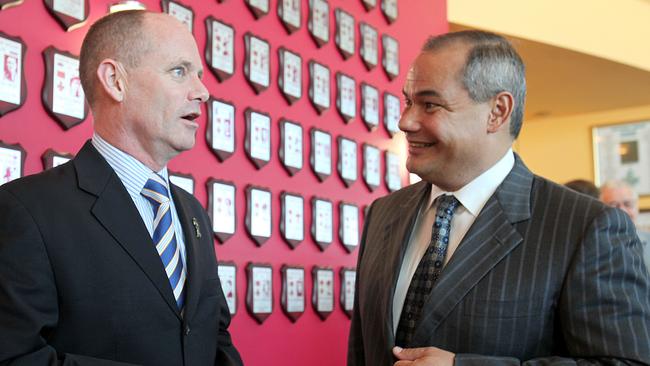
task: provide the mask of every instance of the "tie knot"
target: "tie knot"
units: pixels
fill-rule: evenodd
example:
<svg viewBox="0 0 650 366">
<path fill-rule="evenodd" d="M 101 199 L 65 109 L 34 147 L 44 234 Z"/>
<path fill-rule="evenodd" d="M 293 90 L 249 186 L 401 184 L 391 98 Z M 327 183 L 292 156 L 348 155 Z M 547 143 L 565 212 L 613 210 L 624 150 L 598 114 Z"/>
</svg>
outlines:
<svg viewBox="0 0 650 366">
<path fill-rule="evenodd" d="M 163 178 L 155 174 L 150 178 L 148 179 L 143 188 L 141 194 L 146 198 L 153 204 L 158 205 L 169 201 L 169 196 L 167 187 L 166 183 Z"/>
<path fill-rule="evenodd" d="M 459 206 L 460 202 L 456 198 L 455 196 L 451 195 L 443 195 L 438 198 L 438 206 L 437 211 L 439 215 L 451 217 L 453 214 L 455 209 Z"/>
</svg>

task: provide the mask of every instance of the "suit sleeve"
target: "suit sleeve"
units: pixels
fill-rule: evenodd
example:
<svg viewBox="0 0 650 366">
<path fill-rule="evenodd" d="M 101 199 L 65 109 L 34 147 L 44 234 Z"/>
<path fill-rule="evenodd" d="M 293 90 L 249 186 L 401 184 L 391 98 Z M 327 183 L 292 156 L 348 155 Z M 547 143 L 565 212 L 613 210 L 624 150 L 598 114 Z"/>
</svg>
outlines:
<svg viewBox="0 0 650 366">
<path fill-rule="evenodd" d="M 467 354 L 456 354 L 456 365 L 464 366 L 485 365 L 522 365 L 531 366 L 554 365 L 650 365 L 650 277 L 643 261 L 641 243 L 635 232 L 634 225 L 623 211 L 609 208 L 596 217 L 585 233 L 575 253 L 560 296 L 557 310 L 562 334 L 568 354 L 528 360 Z"/>
<path fill-rule="evenodd" d="M 48 334 L 55 331 L 58 320 L 57 291 L 54 277 L 40 231 L 36 223 L 28 211 L 15 196 L 6 190 L 0 190 L 0 365 L 96 365 L 115 366 L 128 364 L 69 354 L 59 354 L 47 342 Z"/>
<path fill-rule="evenodd" d="M 374 203 L 368 208 L 368 213 L 365 219 L 364 228 L 361 237 L 357 262 L 355 286 L 355 293 L 353 307 L 352 319 L 350 328 L 348 344 L 347 365 L 350 366 L 365 366 L 364 346 L 359 305 L 359 288 L 362 280 L 360 277 L 360 265 L 366 242 L 368 228 L 370 224 Z"/>
</svg>

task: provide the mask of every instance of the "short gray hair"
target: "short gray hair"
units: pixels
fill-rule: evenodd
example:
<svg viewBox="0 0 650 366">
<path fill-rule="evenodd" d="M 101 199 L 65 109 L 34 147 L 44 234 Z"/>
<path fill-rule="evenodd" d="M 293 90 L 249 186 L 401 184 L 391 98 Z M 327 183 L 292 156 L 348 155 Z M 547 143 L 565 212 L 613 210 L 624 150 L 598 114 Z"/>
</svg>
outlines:
<svg viewBox="0 0 650 366">
<path fill-rule="evenodd" d="M 510 134 L 513 138 L 517 138 L 522 127 L 526 90 L 525 67 L 521 58 L 509 41 L 500 35 L 483 31 L 472 30 L 444 34 L 439 36 L 430 37 L 422 48 L 422 52 L 432 52 L 458 42 L 467 43 L 470 48 L 462 73 L 462 82 L 474 102 L 484 102 L 501 92 L 506 91 L 512 94 L 514 98 L 514 104 L 510 126 Z"/>
</svg>

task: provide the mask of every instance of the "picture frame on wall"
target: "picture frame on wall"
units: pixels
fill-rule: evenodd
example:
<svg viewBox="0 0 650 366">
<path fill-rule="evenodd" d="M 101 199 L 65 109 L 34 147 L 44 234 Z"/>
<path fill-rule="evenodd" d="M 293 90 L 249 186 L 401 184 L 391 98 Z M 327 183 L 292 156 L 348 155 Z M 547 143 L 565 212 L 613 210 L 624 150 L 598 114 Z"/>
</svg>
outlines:
<svg viewBox="0 0 650 366">
<path fill-rule="evenodd" d="M 357 106 L 356 89 L 356 81 L 350 76 L 340 72 L 336 72 L 337 97 L 336 104 L 337 110 L 345 123 L 348 123 L 356 117 Z"/>
<path fill-rule="evenodd" d="M 265 40 L 248 32 L 244 36 L 246 52 L 244 67 L 245 76 L 248 82 L 256 93 L 256 95 L 266 90 L 270 85 L 271 76 L 270 75 L 270 44 Z"/>
<path fill-rule="evenodd" d="M 335 8 L 335 15 L 336 28 L 335 33 L 335 41 L 337 48 L 344 59 L 348 59 L 354 56 L 356 47 L 355 36 L 355 19 L 351 14 L 339 8 Z"/>
<path fill-rule="evenodd" d="M 319 48 L 328 43 L 330 36 L 330 26 L 329 3 L 325 0 L 309 0 L 309 6 L 308 29 L 311 37 Z"/>
<path fill-rule="evenodd" d="M 272 195 L 271 190 L 261 187 L 250 185 L 246 189 L 247 210 L 245 219 L 247 231 L 252 240 L 260 247 L 272 236 Z"/>
<path fill-rule="evenodd" d="M 391 137 L 400 132 L 399 125 L 399 120 L 401 116 L 401 110 L 400 99 L 395 95 L 388 92 L 384 92 L 383 97 L 383 115 L 384 125 L 387 131 Z"/>
<path fill-rule="evenodd" d="M 51 148 L 45 151 L 41 158 L 43 163 L 43 166 L 45 170 L 64 164 L 68 162 L 74 158 L 74 155 L 69 153 L 59 152 Z"/>
<path fill-rule="evenodd" d="M 194 195 L 195 187 L 195 179 L 192 175 L 188 173 L 184 173 L 169 171 L 169 181 L 182 189 L 192 195 Z"/>
<path fill-rule="evenodd" d="M 246 301 L 247 309 L 251 316 L 261 325 L 273 312 L 273 269 L 271 265 L 266 263 L 251 263 L 246 266 L 247 280 L 247 290 Z"/>
<path fill-rule="evenodd" d="M 278 0 L 278 4 L 277 9 L 279 18 L 286 31 L 291 34 L 297 31 L 301 28 L 302 18 L 301 4 L 301 0 Z"/>
<path fill-rule="evenodd" d="M 340 288 L 340 304 L 341 308 L 350 319 L 352 316 L 354 305 L 355 286 L 356 280 L 356 271 L 354 268 L 342 267 L 340 270 L 340 279 L 341 283 Z"/>
<path fill-rule="evenodd" d="M 237 267 L 235 263 L 231 261 L 218 261 L 218 275 L 230 315 L 234 316 L 237 312 L 238 299 L 237 294 Z"/>
<path fill-rule="evenodd" d="M 312 218 L 312 223 L 311 230 L 312 238 L 321 251 L 324 251 L 332 243 L 333 237 L 333 203 L 329 200 L 317 197 L 313 197 L 311 200 Z"/>
<path fill-rule="evenodd" d="M 265 16 L 269 13 L 269 0 L 244 0 L 248 8 L 256 19 L 259 19 Z"/>
<path fill-rule="evenodd" d="M 350 253 L 358 247 L 359 243 L 359 209 L 357 205 L 346 202 L 339 202 L 339 238 L 341 243 L 348 253 Z"/>
<path fill-rule="evenodd" d="M 390 80 L 393 80 L 399 76 L 400 69 L 399 58 L 399 45 L 398 40 L 388 35 L 384 34 L 382 37 L 382 66 L 384 71 Z"/>
<path fill-rule="evenodd" d="M 374 69 L 378 63 L 378 33 L 376 29 L 367 23 L 363 22 L 359 22 L 359 31 L 361 39 L 359 52 L 362 60 L 367 69 L 370 70 Z"/>
<path fill-rule="evenodd" d="M 366 185 L 370 191 L 375 191 L 379 186 L 381 181 L 380 168 L 381 163 L 380 160 L 381 152 L 380 154 L 380 149 L 375 146 L 365 143 L 364 143 L 362 148 L 363 150 L 363 175 L 364 181 Z"/>
<path fill-rule="evenodd" d="M 402 184 L 400 170 L 401 161 L 398 154 L 387 150 L 384 155 L 385 155 L 386 170 L 385 174 L 385 178 L 386 186 L 390 192 L 394 192 L 402 188 Z"/>
<path fill-rule="evenodd" d="M 23 0 L 0 0 L 0 10 L 4 10 L 12 7 L 17 6 L 23 3 Z"/>
<path fill-rule="evenodd" d="M 219 243 L 223 244 L 236 233 L 236 185 L 232 182 L 210 178 L 206 184 L 208 196 L 208 213 L 212 223 L 212 230 L 215 237 Z"/>
<path fill-rule="evenodd" d="M 305 275 L 304 267 L 298 266 L 283 265 L 281 269 L 282 279 L 281 304 L 284 313 L 294 323 L 300 318 L 305 311 L 305 300 L 306 296 Z"/>
<path fill-rule="evenodd" d="M 318 113 L 321 114 L 326 110 L 330 108 L 331 101 L 330 100 L 330 69 L 326 66 L 315 61 L 311 60 L 309 63 L 309 97 L 312 104 Z"/>
<path fill-rule="evenodd" d="M 650 196 L 650 148 L 650 120 L 646 121 L 637 121 L 611 125 L 596 126 L 592 128 L 593 153 L 595 170 L 595 184 L 599 186 L 610 180 L 621 180 L 627 183 L 641 196 Z"/>
<path fill-rule="evenodd" d="M 311 145 L 310 162 L 312 170 L 318 179 L 318 180 L 322 182 L 332 174 L 332 139 L 331 134 L 323 130 L 314 127 L 310 129 Z"/>
<path fill-rule="evenodd" d="M 235 36 L 236 32 L 233 26 L 229 24 L 217 19 L 210 15 L 205 19 L 206 29 L 206 40 L 205 55 L 206 63 L 209 69 L 215 76 L 218 81 L 222 82 L 233 76 L 235 72 Z"/>
<path fill-rule="evenodd" d="M 21 107 L 25 102 L 27 94 L 27 86 L 24 69 L 24 63 L 26 51 L 26 46 L 21 37 L 14 37 L 0 31 L 0 64 L 1 68 L 0 79 L 0 117 Z"/>
<path fill-rule="evenodd" d="M 379 126 L 379 93 L 378 89 L 371 85 L 364 82 L 362 82 L 360 87 L 361 91 L 361 115 L 365 125 L 369 131 L 373 131 Z"/>
<path fill-rule="evenodd" d="M 337 136 L 338 150 L 338 157 L 337 168 L 339 176 L 344 183 L 346 187 L 349 187 L 357 181 L 358 177 L 358 173 L 357 163 L 358 159 L 357 150 L 357 141 L 341 136 Z"/>
<path fill-rule="evenodd" d="M 270 128 L 271 122 L 271 118 L 268 114 L 247 108 L 245 112 L 246 126 L 246 131 L 245 148 L 247 156 L 257 169 L 260 169 L 269 163 L 271 156 L 271 132 Z"/>
<path fill-rule="evenodd" d="M 312 269 L 312 278 L 313 282 L 312 289 L 312 304 L 315 311 L 321 320 L 325 321 L 333 311 L 334 307 L 334 272 L 331 268 L 327 267 L 314 266 Z"/>
<path fill-rule="evenodd" d="M 291 249 L 295 249 L 304 239 L 304 218 L 305 214 L 304 207 L 304 198 L 299 194 L 286 192 L 282 192 L 280 196 L 282 211 L 280 222 L 280 229 L 282 237 Z"/>
<path fill-rule="evenodd" d="M 44 0 L 44 4 L 47 10 L 54 19 L 62 26 L 65 31 L 69 32 L 84 25 L 88 18 L 90 5 L 89 0 Z"/>
<path fill-rule="evenodd" d="M 236 148 L 236 136 L 235 132 L 236 126 L 236 108 L 234 104 L 230 102 L 215 98 L 211 96 L 208 101 L 207 106 L 208 123 L 206 130 L 206 139 L 212 152 L 221 163 L 232 156 Z"/>
<path fill-rule="evenodd" d="M 389 24 L 393 23 L 397 20 L 398 16 L 398 0 L 381 0 L 381 9 L 382 13 Z"/>
<path fill-rule="evenodd" d="M 303 164 L 303 128 L 299 123 L 293 122 L 285 119 L 281 119 L 279 124 L 280 128 L 280 144 L 279 156 L 285 170 L 292 176 L 302 170 Z"/>
<path fill-rule="evenodd" d="M 161 7 L 164 13 L 166 13 L 172 16 L 188 27 L 189 32 L 193 34 L 193 26 L 194 22 L 195 14 L 193 10 L 190 6 L 184 4 L 176 0 L 161 0 Z"/>
<path fill-rule="evenodd" d="M 48 113 L 65 131 L 83 122 L 86 118 L 89 112 L 89 108 L 83 91 L 79 74 L 79 57 L 66 51 L 59 50 L 52 46 L 48 46 L 43 52 L 46 70 L 44 85 L 42 91 L 42 101 L 45 108 Z"/>
<path fill-rule="evenodd" d="M 0 185 L 2 185 L 16 179 L 24 176 L 24 165 L 26 158 L 26 151 L 19 143 L 13 144 L 8 144 L 0 140 Z"/>
<path fill-rule="evenodd" d="M 366 11 L 369 11 L 375 8 L 377 4 L 377 0 L 361 0 L 361 2 Z"/>
<path fill-rule="evenodd" d="M 289 50 L 283 47 L 278 48 L 279 68 L 278 83 L 281 93 L 290 105 L 299 100 L 302 96 L 302 59 L 300 55 Z"/>
</svg>

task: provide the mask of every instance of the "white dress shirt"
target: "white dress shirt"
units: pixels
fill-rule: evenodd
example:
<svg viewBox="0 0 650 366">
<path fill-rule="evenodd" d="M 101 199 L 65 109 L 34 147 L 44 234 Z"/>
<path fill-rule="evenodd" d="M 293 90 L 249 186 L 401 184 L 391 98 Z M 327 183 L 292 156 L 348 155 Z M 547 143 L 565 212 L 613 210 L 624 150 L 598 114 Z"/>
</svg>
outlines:
<svg viewBox="0 0 650 366">
<path fill-rule="evenodd" d="M 449 242 L 445 259 L 445 265 L 452 256 L 463 238 L 484 206 L 512 169 L 515 161 L 513 152 L 511 148 L 506 153 L 497 163 L 460 189 L 454 192 L 446 192 L 432 184 L 430 198 L 425 205 L 421 205 L 420 211 L 410 236 L 401 267 L 393 299 L 393 332 L 396 333 L 401 313 L 410 283 L 420 261 L 428 247 L 437 206 L 436 198 L 444 194 L 450 194 L 456 197 L 460 204 L 455 211 L 451 223 Z"/>
</svg>

